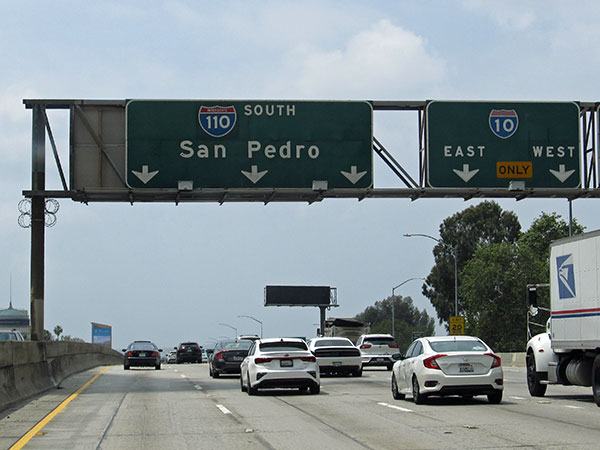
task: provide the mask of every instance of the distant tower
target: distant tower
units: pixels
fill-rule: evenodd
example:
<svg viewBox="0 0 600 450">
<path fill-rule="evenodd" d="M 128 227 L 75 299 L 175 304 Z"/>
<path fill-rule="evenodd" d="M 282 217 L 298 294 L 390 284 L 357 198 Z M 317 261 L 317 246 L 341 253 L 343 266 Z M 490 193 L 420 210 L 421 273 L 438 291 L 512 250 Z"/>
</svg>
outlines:
<svg viewBox="0 0 600 450">
<path fill-rule="evenodd" d="M 0 329 L 10 330 L 15 329 L 22 333 L 26 340 L 30 340 L 30 318 L 27 310 L 15 309 L 12 304 L 12 300 L 10 300 L 8 309 L 0 309 Z"/>
</svg>

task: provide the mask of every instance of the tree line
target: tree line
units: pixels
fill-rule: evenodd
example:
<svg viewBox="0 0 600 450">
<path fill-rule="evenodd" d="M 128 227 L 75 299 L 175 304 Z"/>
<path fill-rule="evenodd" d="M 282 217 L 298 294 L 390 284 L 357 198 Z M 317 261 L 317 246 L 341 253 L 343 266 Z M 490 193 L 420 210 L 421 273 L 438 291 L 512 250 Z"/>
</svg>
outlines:
<svg viewBox="0 0 600 450">
<path fill-rule="evenodd" d="M 549 246 L 552 241 L 569 235 L 569 224 L 556 213 L 541 213 L 533 222 L 527 231 L 523 231 L 515 213 L 503 210 L 495 201 L 484 201 L 476 206 L 472 206 L 445 219 L 439 227 L 440 240 L 433 250 L 434 264 L 422 287 L 423 295 L 428 298 L 435 309 L 440 323 L 448 326 L 449 317 L 455 315 L 454 279 L 456 258 L 458 277 L 458 314 L 465 317 L 466 333 L 481 338 L 496 351 L 506 352 L 523 351 L 527 340 L 527 284 L 549 283 Z M 388 333 L 391 329 L 391 306 L 394 301 L 396 338 L 402 352 L 411 343 L 413 331 L 423 332 L 426 336 L 433 334 L 435 322 L 426 313 L 415 308 L 411 298 L 394 296 L 378 302 L 367 308 L 355 318 L 371 325 L 371 331 L 375 333 Z M 549 307 L 549 293 L 547 289 L 538 292 L 538 305 Z M 571 226 L 572 234 L 582 233 L 585 229 L 574 220 Z"/>
</svg>

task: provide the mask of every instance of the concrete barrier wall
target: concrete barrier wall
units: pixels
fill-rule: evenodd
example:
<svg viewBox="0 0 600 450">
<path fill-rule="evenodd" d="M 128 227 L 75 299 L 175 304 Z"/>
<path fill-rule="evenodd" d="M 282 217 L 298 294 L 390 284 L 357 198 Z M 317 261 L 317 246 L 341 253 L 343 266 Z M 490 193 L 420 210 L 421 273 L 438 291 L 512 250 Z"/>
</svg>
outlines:
<svg viewBox="0 0 600 450">
<path fill-rule="evenodd" d="M 52 388 L 58 387 L 62 380 L 75 373 L 100 365 L 122 364 L 123 358 L 120 352 L 96 344 L 73 342 L 0 342 L 0 412 L 14 404 Z"/>
<path fill-rule="evenodd" d="M 524 367 L 526 366 L 525 362 L 526 352 L 520 352 L 518 353 L 498 353 L 502 361 L 502 366 L 507 366 Z"/>
</svg>

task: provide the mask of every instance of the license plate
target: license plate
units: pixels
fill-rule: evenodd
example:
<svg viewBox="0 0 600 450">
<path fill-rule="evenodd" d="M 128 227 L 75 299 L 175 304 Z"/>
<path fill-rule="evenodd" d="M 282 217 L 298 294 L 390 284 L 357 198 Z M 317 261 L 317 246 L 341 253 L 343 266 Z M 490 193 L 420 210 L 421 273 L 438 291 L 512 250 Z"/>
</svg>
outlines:
<svg viewBox="0 0 600 450">
<path fill-rule="evenodd" d="M 292 367 L 293 365 L 293 361 L 291 360 L 281 360 L 280 363 L 280 367 Z"/>
<path fill-rule="evenodd" d="M 379 362 L 383 362 L 387 359 L 383 358 L 376 358 L 376 361 Z"/>
<path fill-rule="evenodd" d="M 146 357 L 146 353 L 141 352 L 137 355 L 140 357 Z"/>
<path fill-rule="evenodd" d="M 231 359 L 234 361 L 242 361 L 243 359 L 244 358 L 237 356 L 235 356 Z"/>
<path fill-rule="evenodd" d="M 474 372 L 474 368 L 472 364 L 461 364 L 459 367 L 459 373 L 472 373 Z"/>
<path fill-rule="evenodd" d="M 334 367 L 342 366 L 342 362 L 338 362 L 336 361 L 332 363 Z"/>
</svg>

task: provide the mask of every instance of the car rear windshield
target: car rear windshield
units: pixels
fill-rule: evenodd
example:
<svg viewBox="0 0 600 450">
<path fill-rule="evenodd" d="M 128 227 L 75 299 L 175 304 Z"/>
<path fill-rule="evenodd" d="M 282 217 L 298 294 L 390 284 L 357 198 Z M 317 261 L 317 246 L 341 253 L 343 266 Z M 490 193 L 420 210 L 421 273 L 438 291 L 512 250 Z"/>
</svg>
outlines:
<svg viewBox="0 0 600 450">
<path fill-rule="evenodd" d="M 346 340 L 342 339 L 330 339 L 326 340 L 320 340 L 315 342 L 315 347 L 340 346 L 352 346 L 354 345 L 350 342 Z"/>
<path fill-rule="evenodd" d="M 367 342 L 373 345 L 385 345 L 394 344 L 395 340 L 391 337 L 371 337 L 373 338 L 369 338 L 365 339 L 365 342 Z"/>
<path fill-rule="evenodd" d="M 15 333 L 9 332 L 0 332 L 0 341 L 4 341 L 17 340 L 17 337 Z"/>
<path fill-rule="evenodd" d="M 260 350 L 267 352 L 290 351 L 307 350 L 307 345 L 303 342 L 287 342 L 284 341 L 280 342 L 269 342 L 260 344 Z"/>
<path fill-rule="evenodd" d="M 222 347 L 225 349 L 230 350 L 248 350 L 252 344 L 252 341 L 236 341 L 234 342 L 227 342 L 223 343 Z"/>
<path fill-rule="evenodd" d="M 182 343 L 181 346 L 187 347 L 189 346 L 198 347 L 198 344 L 194 342 L 184 342 L 186 343 Z"/>
<path fill-rule="evenodd" d="M 487 347 L 481 341 L 477 340 L 456 340 L 454 341 L 445 341 L 429 342 L 432 349 L 437 352 L 449 352 L 472 351 L 486 351 Z"/>
<path fill-rule="evenodd" d="M 135 350 L 149 350 L 153 351 L 157 348 L 151 343 L 135 343 L 131 344 L 130 349 Z"/>
</svg>

